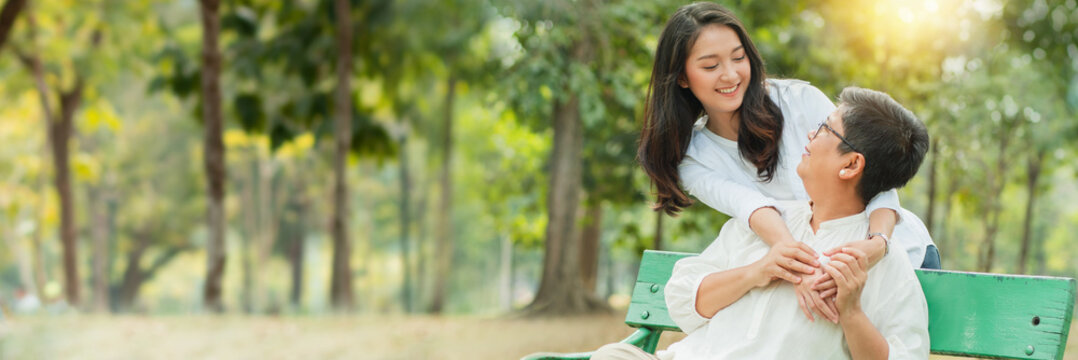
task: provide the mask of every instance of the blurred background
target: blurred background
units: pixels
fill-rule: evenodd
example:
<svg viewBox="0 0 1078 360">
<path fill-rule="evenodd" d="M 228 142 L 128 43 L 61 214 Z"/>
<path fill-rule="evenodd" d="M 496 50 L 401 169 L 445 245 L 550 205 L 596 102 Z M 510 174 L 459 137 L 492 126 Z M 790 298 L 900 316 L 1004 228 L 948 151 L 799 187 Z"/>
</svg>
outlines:
<svg viewBox="0 0 1078 360">
<path fill-rule="evenodd" d="M 729 218 L 699 203 L 674 218 L 653 212 L 650 183 L 634 159 L 656 42 L 667 18 L 686 1 L 376 0 L 217 1 L 3 0 L 0 25 L 0 358 L 292 357 L 429 358 L 511 358 L 535 351 L 584 351 L 619 339 L 630 331 L 621 321 L 643 249 L 700 252 Z M 903 204 L 927 224 L 941 252 L 944 269 L 1074 277 L 1078 272 L 1078 190 L 1074 158 L 1078 145 L 1078 7 L 1075 0 L 853 0 L 745 0 L 719 2 L 739 15 L 765 60 L 770 77 L 805 79 L 833 98 L 847 85 L 886 91 L 925 121 L 933 138 L 930 154 L 916 178 L 899 192 Z M 558 333 L 565 341 L 543 341 L 545 329 Z M 481 332 L 456 341 L 446 333 Z M 481 331 L 511 337 L 495 342 Z"/>
</svg>

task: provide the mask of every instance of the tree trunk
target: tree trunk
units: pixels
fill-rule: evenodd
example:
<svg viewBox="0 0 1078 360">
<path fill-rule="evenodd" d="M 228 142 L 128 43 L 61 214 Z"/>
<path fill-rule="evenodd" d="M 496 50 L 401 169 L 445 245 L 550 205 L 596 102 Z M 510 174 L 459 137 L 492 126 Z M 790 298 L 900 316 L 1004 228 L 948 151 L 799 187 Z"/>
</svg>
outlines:
<svg viewBox="0 0 1078 360">
<path fill-rule="evenodd" d="M 142 258 L 149 243 L 149 235 L 141 232 L 134 236 L 135 243 L 132 249 L 128 254 L 127 259 L 127 265 L 124 273 L 120 290 L 118 303 L 120 312 L 127 312 L 131 310 L 133 306 L 140 286 L 142 282 L 142 274 L 140 263 Z"/>
<path fill-rule="evenodd" d="M 119 311 L 124 312 L 131 311 L 136 303 L 141 285 L 153 278 L 157 272 L 182 252 L 186 251 L 190 247 L 182 246 L 169 248 L 155 258 L 152 264 L 144 271 L 141 265 L 141 260 L 150 244 L 151 234 L 148 229 L 136 234 L 134 247 L 128 255 L 128 260 L 119 293 Z"/>
<path fill-rule="evenodd" d="M 90 189 L 92 201 L 91 212 L 93 219 L 93 223 L 91 231 L 93 237 L 92 256 L 92 270 L 93 298 L 91 309 L 98 312 L 107 312 L 109 308 L 109 264 L 110 232 L 108 191 L 106 185 L 102 185 Z"/>
<path fill-rule="evenodd" d="M 351 243 L 348 233 L 348 221 L 350 217 L 346 167 L 347 159 L 351 146 L 352 131 L 351 127 L 352 115 L 351 89 L 350 84 L 352 53 L 351 10 L 349 0 L 335 0 L 336 28 L 336 42 L 338 53 L 336 68 L 337 78 L 334 109 L 336 155 L 334 161 L 335 182 L 333 203 L 334 211 L 332 222 L 332 231 L 334 247 L 331 280 L 331 303 L 336 310 L 350 310 L 353 305 L 353 290 L 350 260 L 351 256 Z"/>
<path fill-rule="evenodd" d="M 596 287 L 598 270 L 599 250 L 601 234 L 602 210 L 601 202 L 597 199 L 593 199 L 587 202 L 584 225 L 581 236 L 580 249 L 580 270 L 582 285 L 586 291 L 593 293 L 596 291 Z"/>
<path fill-rule="evenodd" d="M 19 13 L 23 8 L 27 0 L 7 0 L 4 4 L 2 10 L 0 10 L 0 48 L 1 50 L 8 37 L 16 19 Z"/>
<path fill-rule="evenodd" d="M 49 126 L 55 172 L 55 185 L 57 189 L 60 201 L 61 238 L 63 247 L 63 259 L 65 279 L 65 290 L 69 304 L 76 307 L 80 305 L 80 284 L 78 272 L 78 267 L 76 222 L 74 210 L 75 202 L 72 186 L 70 167 L 70 141 L 73 131 L 73 118 L 81 100 L 81 95 L 83 84 L 81 77 L 78 77 L 72 90 L 60 94 L 60 118 Z"/>
<path fill-rule="evenodd" d="M 64 291 L 69 304 L 76 307 L 80 305 L 76 234 L 74 212 L 74 200 L 71 188 L 71 181 L 69 161 L 69 148 L 73 127 L 74 112 L 79 107 L 83 85 L 83 77 L 76 75 L 74 86 L 68 91 L 60 91 L 60 114 L 54 114 L 49 99 L 43 65 L 36 53 L 23 53 L 15 48 L 17 56 L 33 73 L 46 121 L 46 127 L 54 170 L 54 184 L 60 199 L 60 234 L 64 274 Z M 27 22 L 31 40 L 36 37 L 36 25 L 33 15 L 28 13 Z"/>
<path fill-rule="evenodd" d="M 930 150 L 931 160 L 929 170 L 929 187 L 927 197 L 927 208 L 925 220 L 926 220 L 926 227 L 930 234 L 937 234 L 934 228 L 935 218 L 937 183 L 938 138 L 933 138 Z"/>
<path fill-rule="evenodd" d="M 407 154 L 407 134 L 401 134 L 399 152 L 400 177 L 400 235 L 401 257 L 403 272 L 403 279 L 401 287 L 401 303 L 405 313 L 411 313 L 413 308 L 412 281 L 410 256 L 411 252 L 410 245 L 411 208 L 410 210 L 412 186 L 409 170 L 409 164 Z"/>
<path fill-rule="evenodd" d="M 1043 151 L 1038 150 L 1035 154 L 1030 157 L 1027 169 L 1027 200 L 1023 224 L 1023 230 L 1017 270 L 1019 274 L 1026 274 L 1026 265 L 1031 242 L 1031 230 L 1033 218 L 1033 211 L 1035 203 L 1037 182 L 1041 172 L 1041 165 L 1044 154 Z"/>
<path fill-rule="evenodd" d="M 994 261 L 995 251 L 995 238 L 998 231 L 1001 208 L 1001 195 L 1005 182 L 1006 158 L 1009 137 L 1011 132 L 1007 129 L 1002 132 L 999 144 L 999 151 L 997 155 L 997 160 L 994 171 L 990 171 L 989 180 L 990 188 L 988 196 L 988 209 L 989 217 L 986 226 L 984 245 L 984 254 L 979 269 L 984 272 L 990 272 Z"/>
<path fill-rule="evenodd" d="M 207 268 L 203 291 L 203 305 L 207 310 L 219 313 L 224 311 L 222 300 L 222 284 L 227 254 L 225 240 L 225 218 L 224 204 L 226 175 L 225 158 L 225 149 L 222 136 L 223 124 L 220 83 L 221 59 L 218 43 L 220 29 L 219 0 L 200 0 L 200 12 L 203 31 L 201 82 L 202 105 L 204 126 L 204 164 L 208 186 L 208 203 L 207 216 L 209 235 L 207 246 Z"/>
<path fill-rule="evenodd" d="M 565 102 L 555 101 L 553 112 L 554 131 L 550 162 L 550 184 L 547 202 L 548 220 L 542 276 L 539 289 L 533 301 L 524 311 L 530 315 L 537 316 L 552 314 L 562 315 L 597 311 L 606 307 L 593 293 L 584 287 L 580 274 L 580 255 L 579 232 L 576 228 L 582 181 L 582 165 L 581 156 L 583 131 L 580 119 L 579 98 L 574 94 L 570 94 Z M 579 43 L 574 48 L 573 60 L 586 63 L 590 57 L 590 45 Z"/>
<path fill-rule="evenodd" d="M 293 216 L 290 220 L 294 221 L 290 235 L 291 239 L 290 256 L 292 268 L 291 277 L 292 277 L 291 300 L 292 306 L 297 309 L 301 306 L 304 272 L 304 251 L 306 232 L 306 215 L 308 208 L 308 200 L 306 196 L 306 183 L 304 179 L 304 173 L 301 172 L 296 175 L 296 188 L 293 194 L 291 204 L 292 212 Z"/>
<path fill-rule="evenodd" d="M 438 314 L 443 311 L 451 268 L 453 252 L 452 207 L 452 188 L 451 173 L 452 147 L 452 130 L 453 108 L 455 97 L 456 78 L 451 74 L 447 80 L 447 91 L 445 101 L 445 107 L 443 137 L 442 167 L 440 176 L 441 188 L 440 210 L 438 216 L 438 234 L 435 253 L 436 267 L 433 292 L 430 309 L 431 313 Z"/>
</svg>

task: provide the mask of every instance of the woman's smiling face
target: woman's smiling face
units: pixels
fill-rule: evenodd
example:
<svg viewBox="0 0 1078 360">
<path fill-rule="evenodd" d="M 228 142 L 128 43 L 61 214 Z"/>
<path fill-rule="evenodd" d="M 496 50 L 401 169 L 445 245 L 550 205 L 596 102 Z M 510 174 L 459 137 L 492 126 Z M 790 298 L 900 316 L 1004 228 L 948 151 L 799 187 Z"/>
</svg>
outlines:
<svg viewBox="0 0 1078 360">
<path fill-rule="evenodd" d="M 697 99 L 701 102 L 709 115 L 727 117 L 740 109 L 746 91 L 751 80 L 751 66 L 744 47 L 735 31 L 728 26 L 713 24 L 701 29 L 686 61 L 685 76 L 678 83 L 684 88 L 689 88 Z"/>
</svg>

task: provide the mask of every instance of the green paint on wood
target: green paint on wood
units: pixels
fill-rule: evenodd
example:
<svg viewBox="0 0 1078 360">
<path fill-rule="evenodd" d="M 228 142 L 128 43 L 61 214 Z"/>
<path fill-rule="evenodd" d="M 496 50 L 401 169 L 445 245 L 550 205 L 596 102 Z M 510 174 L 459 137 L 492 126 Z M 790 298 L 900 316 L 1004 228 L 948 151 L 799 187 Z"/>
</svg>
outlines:
<svg viewBox="0 0 1078 360">
<path fill-rule="evenodd" d="M 916 270 L 929 306 L 929 327 L 932 353 L 1027 359 L 1061 359 L 1066 342 L 1075 298 L 1075 280 L 1066 278 L 987 274 L 926 270 Z"/>
</svg>

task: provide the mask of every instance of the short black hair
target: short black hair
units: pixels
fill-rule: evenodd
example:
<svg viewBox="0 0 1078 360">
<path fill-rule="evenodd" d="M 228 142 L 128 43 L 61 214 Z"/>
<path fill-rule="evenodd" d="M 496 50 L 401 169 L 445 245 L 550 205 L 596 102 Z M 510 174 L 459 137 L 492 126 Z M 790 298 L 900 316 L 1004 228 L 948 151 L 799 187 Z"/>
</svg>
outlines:
<svg viewBox="0 0 1078 360">
<path fill-rule="evenodd" d="M 902 106 L 887 94 L 877 91 L 855 87 L 847 87 L 839 94 L 839 107 L 843 122 L 846 138 L 865 158 L 865 165 L 862 177 L 857 186 L 857 192 L 866 204 L 880 192 L 903 186 L 916 174 L 924 158 L 929 146 L 929 136 L 925 125 L 910 111 Z M 855 151 L 845 144 L 840 143 L 839 148 L 843 153 Z"/>
</svg>

